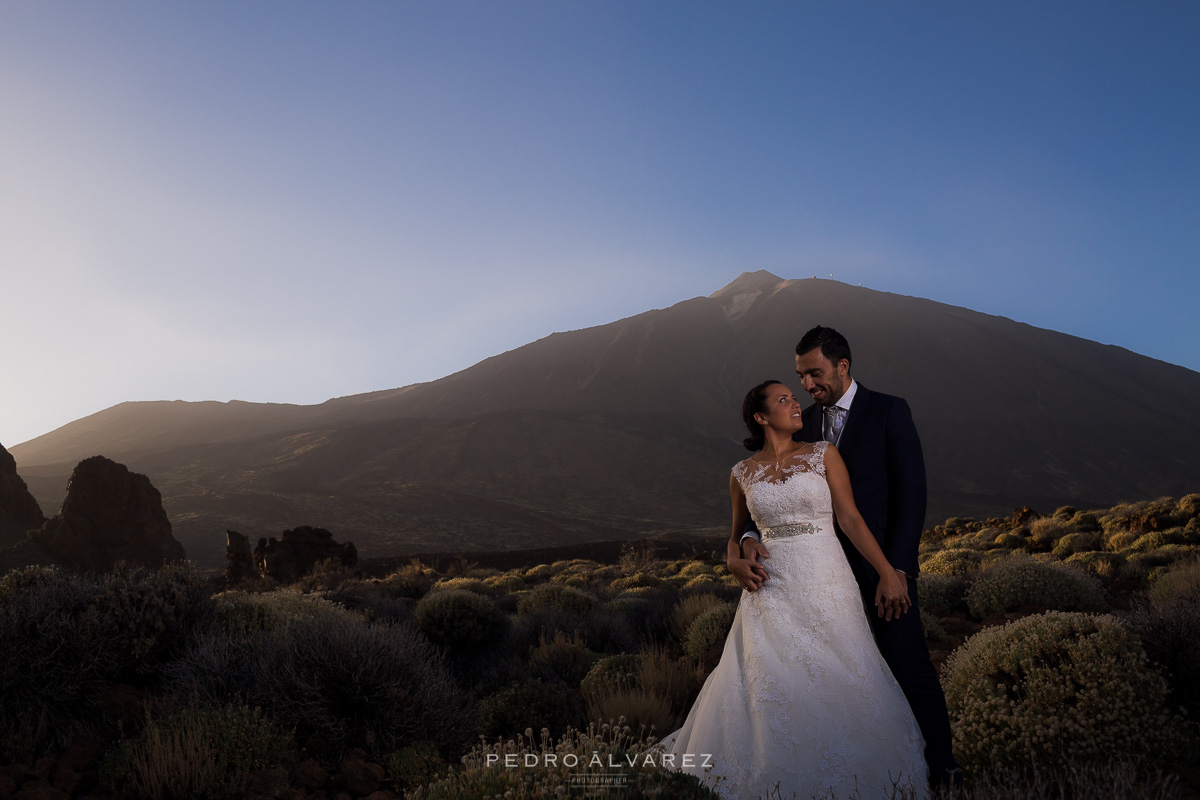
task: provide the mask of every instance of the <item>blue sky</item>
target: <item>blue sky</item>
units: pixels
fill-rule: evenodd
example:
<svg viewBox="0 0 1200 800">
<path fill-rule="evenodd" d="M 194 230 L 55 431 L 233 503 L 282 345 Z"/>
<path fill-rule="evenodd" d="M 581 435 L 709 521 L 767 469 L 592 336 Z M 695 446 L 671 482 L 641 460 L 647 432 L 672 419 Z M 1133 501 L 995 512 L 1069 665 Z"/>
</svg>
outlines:
<svg viewBox="0 0 1200 800">
<path fill-rule="evenodd" d="M 598 324 L 715 291 L 745 270 L 766 269 L 786 278 L 817 275 L 974 309 L 1108 343 L 1200 371 L 1200 5 L 1184 2 L 879 3 L 537 2 L 13 2 L 0 3 L 0 304 L 7 333 L 0 398 L 0 442 L 10 446 L 125 400 L 228 399 L 306 403 L 440 377 L 556 331 Z"/>
</svg>

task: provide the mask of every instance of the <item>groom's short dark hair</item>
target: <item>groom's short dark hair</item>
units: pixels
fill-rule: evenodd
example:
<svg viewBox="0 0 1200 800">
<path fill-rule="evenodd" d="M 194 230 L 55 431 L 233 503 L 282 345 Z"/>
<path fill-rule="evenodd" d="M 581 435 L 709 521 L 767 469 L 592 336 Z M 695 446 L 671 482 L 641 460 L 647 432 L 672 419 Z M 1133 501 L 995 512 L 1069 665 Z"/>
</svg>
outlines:
<svg viewBox="0 0 1200 800">
<path fill-rule="evenodd" d="M 845 337 L 834 329 L 817 325 L 806 332 L 796 347 L 796 355 L 803 355 L 819 347 L 823 356 L 828 359 L 836 366 L 843 358 L 851 365 L 852 360 L 850 347 Z"/>
</svg>

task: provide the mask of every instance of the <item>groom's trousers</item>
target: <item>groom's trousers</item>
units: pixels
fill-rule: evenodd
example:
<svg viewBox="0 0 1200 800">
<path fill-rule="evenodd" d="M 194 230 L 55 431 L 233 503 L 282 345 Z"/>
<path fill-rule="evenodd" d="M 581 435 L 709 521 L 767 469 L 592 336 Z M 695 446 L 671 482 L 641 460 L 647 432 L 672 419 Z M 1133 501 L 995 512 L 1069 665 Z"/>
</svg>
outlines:
<svg viewBox="0 0 1200 800">
<path fill-rule="evenodd" d="M 909 703 L 926 743 L 925 754 L 931 786 L 954 783 L 958 765 L 952 754 L 952 740 L 945 697 L 936 671 L 930 659 L 920 615 L 916 581 L 913 576 L 908 576 L 908 590 L 912 604 L 909 611 L 890 621 L 880 618 L 874 606 L 874 587 L 863 595 L 872 629 L 880 650 Z"/>
</svg>

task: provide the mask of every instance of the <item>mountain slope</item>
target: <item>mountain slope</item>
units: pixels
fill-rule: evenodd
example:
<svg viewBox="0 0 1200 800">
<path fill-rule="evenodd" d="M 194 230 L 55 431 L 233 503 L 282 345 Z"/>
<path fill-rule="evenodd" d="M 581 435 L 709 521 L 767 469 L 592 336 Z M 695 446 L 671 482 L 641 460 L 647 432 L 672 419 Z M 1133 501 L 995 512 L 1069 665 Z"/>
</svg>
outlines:
<svg viewBox="0 0 1200 800">
<path fill-rule="evenodd" d="M 70 468 L 82 457 L 102 453 L 150 476 L 162 492 L 179 539 L 200 563 L 218 562 L 227 526 L 257 537 L 300 524 L 323 525 L 378 556 L 425 549 L 492 549 L 704 529 L 722 536 L 726 522 L 728 467 L 744 454 L 738 408 L 747 388 L 769 376 L 794 384 L 794 342 L 813 324 L 831 325 L 847 335 L 855 355 L 852 374 L 866 386 L 908 398 L 924 442 L 930 487 L 930 525 L 949 515 L 1006 513 L 1017 504 L 1091 506 L 1196 490 L 1200 485 L 1200 430 L 1191 413 L 1200 402 L 1200 374 L 1117 348 L 940 303 L 814 279 L 786 281 L 759 271 L 745 274 L 715 294 L 596 327 L 549 336 L 436 381 L 308 406 L 201 403 L 125 403 L 11 449 L 25 480 L 46 510 L 57 507 Z M 1156 414 L 1149 420 L 1140 405 L 1151 397 Z"/>
</svg>

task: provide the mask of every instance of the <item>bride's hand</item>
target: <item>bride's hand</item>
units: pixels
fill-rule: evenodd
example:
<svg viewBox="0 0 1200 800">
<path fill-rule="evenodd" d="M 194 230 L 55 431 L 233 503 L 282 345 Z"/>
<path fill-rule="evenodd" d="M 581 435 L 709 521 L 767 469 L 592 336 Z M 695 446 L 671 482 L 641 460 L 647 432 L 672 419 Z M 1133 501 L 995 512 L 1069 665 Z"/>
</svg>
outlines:
<svg viewBox="0 0 1200 800">
<path fill-rule="evenodd" d="M 881 577 L 876 593 L 875 603 L 879 616 L 888 621 L 898 617 L 909 610 L 911 605 L 906 580 L 902 580 L 896 570 L 886 570 Z"/>
</svg>

